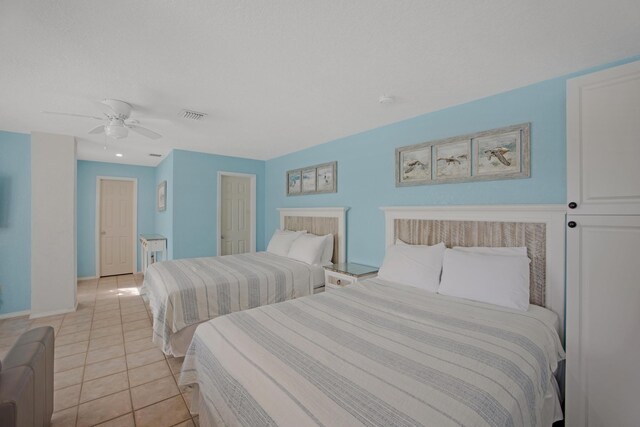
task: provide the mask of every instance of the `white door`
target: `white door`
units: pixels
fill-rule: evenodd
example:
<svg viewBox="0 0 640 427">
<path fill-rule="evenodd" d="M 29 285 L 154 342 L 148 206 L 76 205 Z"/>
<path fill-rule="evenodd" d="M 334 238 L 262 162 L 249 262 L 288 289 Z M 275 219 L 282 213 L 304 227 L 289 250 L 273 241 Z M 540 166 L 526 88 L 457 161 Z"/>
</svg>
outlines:
<svg viewBox="0 0 640 427">
<path fill-rule="evenodd" d="M 568 200 L 572 214 L 640 214 L 640 61 L 576 78 L 567 82 L 567 156 Z"/>
<path fill-rule="evenodd" d="M 251 233 L 251 179 L 247 177 L 228 175 L 221 175 L 221 204 L 220 211 L 221 215 L 220 240 L 221 255 L 226 255 L 243 253 L 251 251 L 250 239 Z"/>
<path fill-rule="evenodd" d="M 133 273 L 133 268 L 133 181 L 101 180 L 100 185 L 100 276 L 106 276 Z"/>
<path fill-rule="evenodd" d="M 640 257 L 640 216 L 585 216 L 569 216 L 567 234 L 567 315 L 566 338 L 567 355 L 566 402 L 566 423 L 568 427 L 597 426 L 637 427 L 640 423 Z"/>
</svg>

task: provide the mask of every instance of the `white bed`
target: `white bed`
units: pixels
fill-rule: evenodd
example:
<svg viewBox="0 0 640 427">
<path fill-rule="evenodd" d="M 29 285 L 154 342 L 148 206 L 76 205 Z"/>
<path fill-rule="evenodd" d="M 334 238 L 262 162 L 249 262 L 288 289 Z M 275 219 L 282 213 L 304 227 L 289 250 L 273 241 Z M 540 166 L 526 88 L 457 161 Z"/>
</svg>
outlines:
<svg viewBox="0 0 640 427">
<path fill-rule="evenodd" d="M 196 332 L 184 362 L 180 384 L 196 384 L 192 410 L 199 413 L 202 425 L 271 425 L 290 426 L 317 425 L 497 425 L 548 426 L 561 415 L 557 385 L 553 375 L 564 356 L 561 339 L 563 320 L 563 290 L 564 214 L 554 206 L 505 207 L 436 209 L 404 208 L 386 209 L 388 243 L 398 238 L 412 244 L 432 244 L 434 238 L 450 245 L 471 246 L 527 246 L 532 263 L 532 304 L 527 312 L 431 293 L 424 290 L 377 279 L 369 280 L 340 290 L 236 313 L 202 324 Z"/>
<path fill-rule="evenodd" d="M 324 290 L 324 271 L 321 266 L 308 264 L 286 257 L 264 252 L 224 256 L 165 261 L 151 265 L 146 271 L 142 291 L 149 301 L 153 316 L 153 340 L 158 343 L 166 354 L 178 357 L 184 356 L 197 325 L 210 319 L 230 313 L 310 295 Z M 334 234 L 333 262 L 344 262 L 345 208 L 315 208 L 310 209 L 281 209 L 281 227 L 291 230 L 305 230 L 315 234 Z"/>
</svg>

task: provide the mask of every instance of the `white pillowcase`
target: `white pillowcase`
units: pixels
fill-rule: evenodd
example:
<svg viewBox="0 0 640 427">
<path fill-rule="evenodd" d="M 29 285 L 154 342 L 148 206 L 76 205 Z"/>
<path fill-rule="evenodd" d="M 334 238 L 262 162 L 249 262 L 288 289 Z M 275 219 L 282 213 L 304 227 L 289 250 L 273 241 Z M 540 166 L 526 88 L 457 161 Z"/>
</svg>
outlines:
<svg viewBox="0 0 640 427">
<path fill-rule="evenodd" d="M 294 240 L 288 253 L 288 257 L 297 260 L 304 262 L 311 265 L 318 265 L 320 264 L 326 243 L 326 236 L 318 236 L 311 234 L 303 234 Z"/>
<path fill-rule="evenodd" d="M 527 257 L 527 247 L 461 247 L 457 246 L 452 249 L 456 250 L 481 254 L 488 255 L 516 256 L 522 256 Z"/>
<path fill-rule="evenodd" d="M 289 251 L 294 241 L 300 236 L 306 233 L 306 231 L 299 231 L 281 230 L 277 229 L 274 233 L 269 243 L 267 248 L 267 252 L 282 256 L 288 256 Z"/>
<path fill-rule="evenodd" d="M 442 278 L 438 293 L 497 305 L 524 311 L 528 311 L 529 303 L 529 289 L 530 281 L 529 266 L 530 260 L 524 256 L 483 254 L 460 250 L 447 249 L 444 254 Z"/>
<path fill-rule="evenodd" d="M 408 245 L 403 242 L 392 246 L 388 247 L 382 265 L 379 270 L 378 277 L 382 279 L 412 286 L 424 289 L 432 292 L 436 292 L 439 284 L 445 246 L 443 242 L 433 246 L 413 245 Z"/>
<path fill-rule="evenodd" d="M 331 264 L 331 260 L 333 256 L 334 242 L 334 238 L 333 234 L 328 234 L 324 236 L 321 236 L 325 238 L 325 244 L 320 264 L 325 265 Z"/>
</svg>

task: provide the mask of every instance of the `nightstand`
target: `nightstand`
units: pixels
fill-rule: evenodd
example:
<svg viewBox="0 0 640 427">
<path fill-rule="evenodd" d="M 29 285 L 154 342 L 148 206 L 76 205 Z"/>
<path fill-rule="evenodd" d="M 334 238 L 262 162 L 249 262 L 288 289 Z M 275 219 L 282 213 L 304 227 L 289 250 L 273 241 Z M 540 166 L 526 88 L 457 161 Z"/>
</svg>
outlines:
<svg viewBox="0 0 640 427">
<path fill-rule="evenodd" d="M 354 263 L 340 263 L 338 264 L 334 264 L 324 267 L 325 279 L 325 286 L 327 290 L 332 289 L 338 289 L 365 279 L 377 276 L 378 268 L 371 266 Z"/>
</svg>

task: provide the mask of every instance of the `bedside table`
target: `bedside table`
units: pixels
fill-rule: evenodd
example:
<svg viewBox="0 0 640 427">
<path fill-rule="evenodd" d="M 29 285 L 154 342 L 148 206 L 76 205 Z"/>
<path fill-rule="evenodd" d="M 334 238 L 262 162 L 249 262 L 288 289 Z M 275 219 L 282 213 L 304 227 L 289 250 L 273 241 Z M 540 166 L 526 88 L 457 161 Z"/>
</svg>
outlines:
<svg viewBox="0 0 640 427">
<path fill-rule="evenodd" d="M 364 279 L 374 277 L 377 275 L 378 267 L 376 267 L 354 263 L 341 263 L 339 264 L 334 264 L 324 267 L 325 279 L 325 286 L 327 290 L 332 289 L 338 289 L 357 282 Z"/>
</svg>

